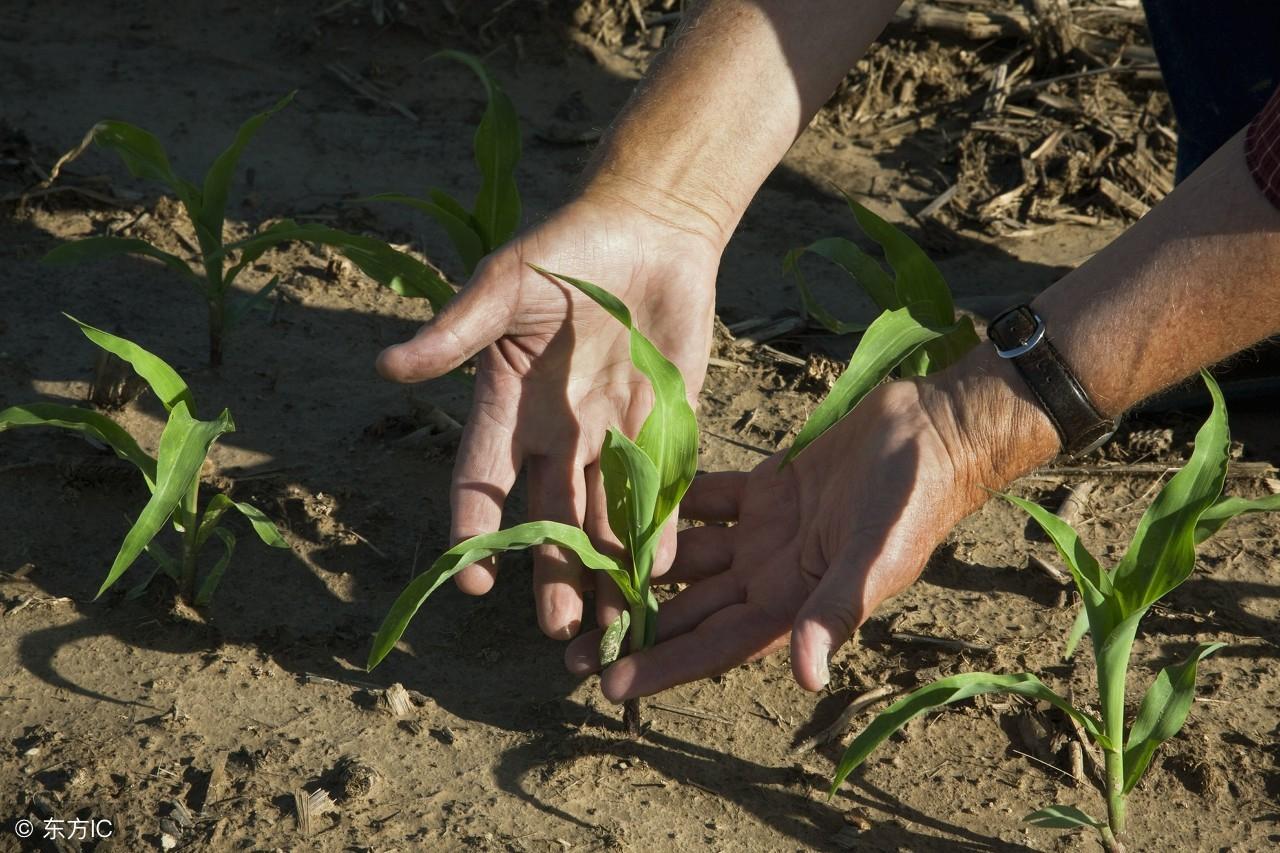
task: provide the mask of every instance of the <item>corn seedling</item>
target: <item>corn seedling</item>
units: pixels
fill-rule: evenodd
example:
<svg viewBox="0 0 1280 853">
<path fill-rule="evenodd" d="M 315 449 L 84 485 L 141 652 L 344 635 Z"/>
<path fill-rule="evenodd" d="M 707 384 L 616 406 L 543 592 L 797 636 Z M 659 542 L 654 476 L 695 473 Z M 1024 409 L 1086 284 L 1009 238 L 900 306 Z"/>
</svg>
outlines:
<svg viewBox="0 0 1280 853">
<path fill-rule="evenodd" d="M 873 389 L 889 376 L 906 377 L 923 376 L 949 366 L 979 341 L 970 318 L 956 316 L 950 290 L 937 267 L 910 237 L 845 195 L 860 230 L 879 245 L 894 274 L 890 276 L 876 260 L 851 241 L 837 237 L 826 238 L 787 254 L 783 268 L 795 277 L 805 312 L 834 334 L 863 333 L 846 369 L 803 427 L 784 458 L 784 465 L 851 411 Z M 867 327 L 838 320 L 815 299 L 798 265 L 802 256 L 807 253 L 826 258 L 845 270 L 883 312 Z"/>
<path fill-rule="evenodd" d="M 1213 400 L 1212 412 L 1196 436 L 1194 451 L 1186 466 L 1169 481 L 1144 513 L 1126 553 L 1112 571 L 1104 570 L 1067 523 L 1035 503 L 1009 495 L 1002 496 L 1031 515 L 1053 541 L 1072 576 L 1084 604 L 1066 647 L 1068 657 L 1086 632 L 1091 636 L 1097 677 L 1100 717 L 1074 706 L 1031 674 L 964 673 L 944 678 L 919 689 L 885 709 L 849 746 L 839 763 L 831 789 L 832 794 L 881 742 L 911 719 L 934 708 L 985 693 L 1010 693 L 1049 703 L 1076 721 L 1103 753 L 1105 771 L 1102 792 L 1106 805 L 1106 820 L 1094 818 L 1074 805 L 1051 805 L 1028 814 L 1024 819 L 1035 826 L 1054 829 L 1096 829 L 1107 850 L 1121 850 L 1128 796 L 1143 777 L 1157 748 L 1181 729 L 1193 704 L 1197 664 L 1224 646 L 1221 642 L 1200 643 L 1183 662 L 1163 668 L 1144 694 L 1132 724 L 1125 728 L 1125 686 L 1132 647 L 1140 620 L 1153 605 L 1184 582 L 1194 570 L 1196 546 L 1216 533 L 1228 520 L 1243 513 L 1280 509 L 1280 495 L 1254 500 L 1222 496 L 1230 445 L 1226 413 L 1220 389 L 1208 374 L 1202 374 Z"/>
<path fill-rule="evenodd" d="M 634 325 L 630 311 L 618 298 L 592 283 L 534 268 L 567 283 L 587 295 L 629 330 L 631 363 L 651 383 L 655 403 L 634 442 L 618 429 L 609 428 L 600 451 L 600 467 L 606 495 L 608 522 L 625 550 L 619 557 L 599 552 L 579 527 L 541 520 L 473 537 L 450 548 L 426 571 L 411 581 L 394 603 L 376 635 L 367 663 L 370 670 L 387 656 L 428 596 L 464 567 L 503 552 L 549 543 L 574 552 L 586 568 L 607 573 L 624 596 L 628 609 L 605 631 L 601 646 L 601 661 L 605 666 L 617 659 L 625 635 L 632 651 L 650 647 L 656 638 L 658 603 L 651 590 L 650 581 L 659 537 L 695 474 L 699 431 L 681 374 Z M 639 733 L 639 705 L 633 701 L 625 712 L 629 731 Z"/>
<path fill-rule="evenodd" d="M 242 514 L 262 541 L 271 547 L 288 548 L 274 524 L 257 508 L 218 493 L 199 511 L 200 472 L 213 441 L 236 428 L 226 408 L 213 421 L 196 420 L 194 396 L 182 378 L 163 360 L 134 343 L 70 318 L 93 344 L 127 362 L 150 387 L 169 413 L 154 457 L 145 452 L 123 427 L 100 413 L 85 408 L 48 403 L 14 406 L 0 411 L 0 432 L 15 427 L 54 426 L 74 430 L 108 445 L 119 456 L 138 467 L 151 496 L 127 534 L 96 596 L 107 591 L 144 552 L 156 565 L 131 594 L 140 593 L 159 570 L 174 580 L 183 598 L 199 606 L 209 603 L 230 561 L 236 542 L 233 532 L 220 521 L 231 508 Z M 199 570 L 199 554 L 212 537 L 220 540 L 224 552 L 203 575 Z M 168 521 L 179 535 L 180 544 L 176 558 L 154 540 Z"/>
<path fill-rule="evenodd" d="M 513 173 L 521 155 L 521 135 L 517 116 L 511 100 L 481 62 L 471 55 L 457 51 L 442 51 L 436 57 L 455 60 L 468 66 L 479 78 L 487 94 L 487 105 L 473 139 L 473 154 L 482 182 L 471 211 L 440 189 L 431 189 L 425 199 L 402 194 L 388 193 L 373 196 L 368 200 L 390 202 L 409 206 L 431 217 L 444 229 L 455 249 L 467 275 L 471 274 L 481 259 L 511 238 L 519 226 L 521 215 L 521 200 Z"/>
<path fill-rule="evenodd" d="M 458 255 L 467 276 L 472 274 L 482 258 L 513 237 L 521 218 L 521 201 L 513 173 L 521 155 L 521 137 L 517 115 L 510 99 L 479 60 L 460 51 L 444 51 L 436 56 L 464 63 L 480 78 L 487 95 L 487 105 L 473 139 L 474 157 L 482 182 L 471 210 L 443 191 L 432 188 L 425 199 L 397 193 L 379 194 L 364 200 L 404 204 L 428 215 L 442 226 Z M 254 258 L 276 244 L 295 240 L 335 246 L 365 273 L 401 296 L 427 299 L 437 314 L 454 295 L 454 289 L 430 267 L 374 238 L 352 235 L 323 226 L 283 220 L 253 236 L 226 247 Z"/>
<path fill-rule="evenodd" d="M 279 281 L 274 276 L 250 297 L 230 302 L 231 288 L 241 273 L 271 248 L 293 239 L 324 243 L 338 249 L 366 274 L 383 284 L 412 295 L 431 296 L 443 304 L 453 292 L 429 267 L 373 238 L 354 235 L 318 225 L 298 226 L 286 219 L 234 244 L 224 244 L 224 227 L 229 188 L 243 150 L 268 118 L 292 102 L 292 93 L 267 110 L 250 118 L 240 127 L 232 143 L 212 162 L 200 187 L 177 176 L 160 141 L 152 133 L 120 120 L 96 123 L 78 147 L 60 160 L 54 172 L 94 144 L 116 153 L 134 176 L 159 182 L 175 194 L 183 206 L 198 241 L 198 254 L 185 259 L 138 238 L 99 236 L 67 243 L 49 252 L 44 261 L 55 264 L 70 264 L 124 255 L 138 255 L 157 259 L 193 285 L 208 307 L 209 365 L 221 365 L 225 335 L 256 307 L 261 307 Z"/>
</svg>

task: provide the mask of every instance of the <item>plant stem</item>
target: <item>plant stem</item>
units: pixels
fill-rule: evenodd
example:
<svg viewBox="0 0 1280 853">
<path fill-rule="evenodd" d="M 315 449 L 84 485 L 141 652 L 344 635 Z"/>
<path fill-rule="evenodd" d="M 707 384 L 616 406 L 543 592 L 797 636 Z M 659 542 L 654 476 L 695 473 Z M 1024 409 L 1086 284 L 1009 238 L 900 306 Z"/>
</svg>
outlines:
<svg viewBox="0 0 1280 853">
<path fill-rule="evenodd" d="M 181 548 L 181 572 L 179 586 L 179 594 L 184 600 L 194 603 L 196 594 L 197 556 L 196 539 L 198 535 L 198 520 L 197 509 L 200 478 L 198 473 L 193 479 L 190 489 L 180 502 L 175 511 L 177 519 L 183 530 Z"/>
<path fill-rule="evenodd" d="M 1126 816 L 1126 798 L 1123 792 L 1124 781 L 1123 768 L 1123 753 L 1119 750 L 1106 750 L 1104 754 L 1106 791 L 1108 815 L 1108 827 L 1103 836 L 1111 835 L 1108 850 L 1117 849 L 1117 837 L 1123 833 Z"/>
<path fill-rule="evenodd" d="M 220 300 L 215 299 L 209 301 L 209 366 L 216 368 L 221 366 L 223 361 L 223 353 L 222 348 L 224 328 L 224 306 Z"/>
<path fill-rule="evenodd" d="M 634 739 L 639 737 L 642 732 L 642 720 L 640 698 L 637 698 L 625 700 L 623 718 L 624 724 L 628 737 Z"/>
</svg>

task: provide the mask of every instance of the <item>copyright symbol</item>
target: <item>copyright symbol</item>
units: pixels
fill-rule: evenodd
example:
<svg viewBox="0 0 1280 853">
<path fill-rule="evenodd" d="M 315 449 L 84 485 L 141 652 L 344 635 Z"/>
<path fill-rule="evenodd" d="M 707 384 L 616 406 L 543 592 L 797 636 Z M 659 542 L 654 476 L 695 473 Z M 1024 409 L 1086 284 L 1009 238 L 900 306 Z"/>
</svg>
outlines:
<svg viewBox="0 0 1280 853">
<path fill-rule="evenodd" d="M 16 835 L 20 838 L 28 838 L 34 833 L 34 827 L 32 822 L 27 819 L 20 819 L 15 822 L 14 829 Z"/>
</svg>

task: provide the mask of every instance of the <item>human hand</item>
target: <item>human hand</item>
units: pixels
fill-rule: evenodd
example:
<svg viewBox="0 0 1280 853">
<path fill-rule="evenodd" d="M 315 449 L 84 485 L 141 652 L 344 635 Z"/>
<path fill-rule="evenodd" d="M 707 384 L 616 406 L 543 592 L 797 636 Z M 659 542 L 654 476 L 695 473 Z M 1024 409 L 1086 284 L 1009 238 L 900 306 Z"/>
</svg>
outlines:
<svg viewBox="0 0 1280 853">
<path fill-rule="evenodd" d="M 1049 423 L 1016 394 L 1020 458 L 1010 468 L 991 465 L 991 452 L 1002 452 L 1004 418 L 989 411 L 987 419 L 998 435 L 994 442 L 976 440 L 969 417 L 956 408 L 952 393 L 929 380 L 892 382 L 875 390 L 848 416 L 782 469 L 778 453 L 748 473 L 722 472 L 697 478 L 683 500 L 682 515 L 705 522 L 733 522 L 733 526 L 702 526 L 681 531 L 673 568 L 662 580 L 692 584 L 660 608 L 656 646 L 620 659 L 601 675 L 602 693 L 614 703 L 720 673 L 782 647 L 790 636 L 792 671 L 799 685 L 820 691 L 829 680 L 828 659 L 881 603 L 915 581 L 935 547 L 956 523 L 988 498 L 988 492 L 1035 463 L 1057 445 Z M 598 631 L 576 639 L 566 650 L 566 665 L 579 676 L 598 670 Z M 968 415 L 983 412 L 982 394 L 969 396 Z"/>
<path fill-rule="evenodd" d="M 480 351 L 472 409 L 463 433 L 450 491 L 452 542 L 499 529 L 504 503 L 523 463 L 528 465 L 528 518 L 581 525 L 598 544 L 617 544 L 609 529 L 597 459 L 607 428 L 615 426 L 634 436 L 653 404 L 649 384 L 631 367 L 628 331 L 579 292 L 529 269 L 529 263 L 601 284 L 629 305 L 638 326 L 681 371 L 694 403 L 706 372 L 714 307 L 714 283 L 723 241 L 706 219 L 669 203 L 643 206 L 634 198 L 600 192 L 583 195 L 485 259 L 455 299 L 411 340 L 384 350 L 377 363 L 382 376 L 405 383 L 440 377 Z M 540 628 L 550 637 L 568 639 L 581 625 L 584 572 L 573 556 L 544 546 L 534 553 L 534 590 Z M 455 580 L 464 593 L 483 594 L 492 587 L 497 569 L 492 560 L 466 568 Z M 611 583 L 599 584 L 596 618 L 606 625 L 623 606 Z M 666 568 L 674 549 L 674 519 L 657 557 L 656 572 Z"/>
</svg>

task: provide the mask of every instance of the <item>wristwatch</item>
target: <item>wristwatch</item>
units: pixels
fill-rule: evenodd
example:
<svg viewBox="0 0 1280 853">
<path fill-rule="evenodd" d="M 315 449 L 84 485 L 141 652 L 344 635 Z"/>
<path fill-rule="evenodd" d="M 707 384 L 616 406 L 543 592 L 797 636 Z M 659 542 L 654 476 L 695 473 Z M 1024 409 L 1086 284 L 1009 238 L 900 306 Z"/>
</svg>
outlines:
<svg viewBox="0 0 1280 853">
<path fill-rule="evenodd" d="M 1056 429 L 1066 454 L 1073 457 L 1082 456 L 1102 445 L 1113 436 L 1118 423 L 1101 415 L 1083 388 L 1047 337 L 1044 320 L 1029 306 L 1021 305 L 1003 312 L 989 323 L 987 333 L 999 356 L 1012 362 L 1023 378 Z"/>
</svg>

